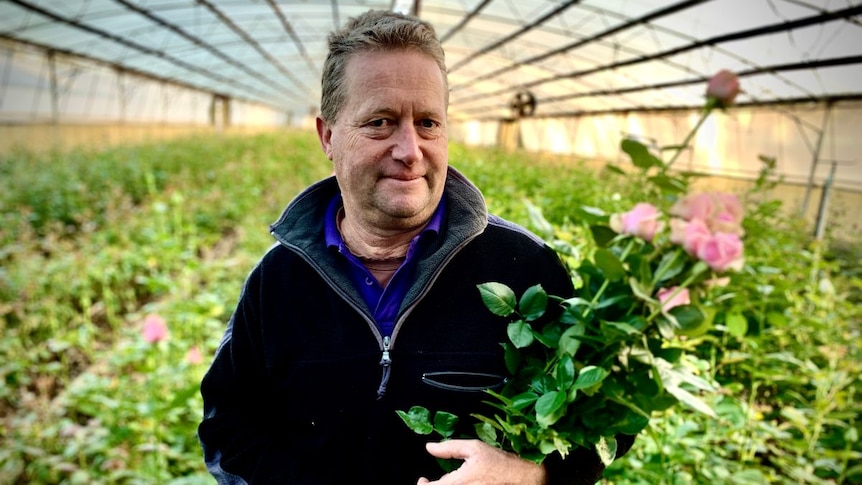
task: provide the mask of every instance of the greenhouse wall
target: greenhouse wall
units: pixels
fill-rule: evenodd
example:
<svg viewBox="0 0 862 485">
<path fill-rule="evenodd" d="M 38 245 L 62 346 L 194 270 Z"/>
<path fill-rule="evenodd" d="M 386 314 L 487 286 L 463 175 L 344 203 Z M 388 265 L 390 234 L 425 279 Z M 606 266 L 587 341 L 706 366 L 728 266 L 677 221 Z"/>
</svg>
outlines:
<svg viewBox="0 0 862 485">
<path fill-rule="evenodd" d="M 19 148 L 37 150 L 145 141 L 204 132 L 225 131 L 245 133 L 274 130 L 289 126 L 313 127 L 307 113 L 289 113 L 255 101 L 231 98 L 166 79 L 159 79 L 126 70 L 117 66 L 76 56 L 70 56 L 22 43 L 0 40 L 0 154 Z"/>
<path fill-rule="evenodd" d="M 675 164 L 675 168 L 710 175 L 700 183 L 705 187 L 723 188 L 741 191 L 750 186 L 762 167 L 760 155 L 776 160 L 776 176 L 782 182 L 771 194 L 783 201 L 786 209 L 804 214 L 814 228 L 822 211 L 825 215 L 820 220 L 844 236 L 855 237 L 862 231 L 862 215 L 857 209 L 862 206 L 862 162 L 857 153 L 859 128 L 862 124 L 862 101 L 844 101 L 828 107 L 817 103 L 781 106 L 735 107 L 727 113 L 718 112 L 706 119 L 692 142 L 692 148 L 683 153 Z M 655 111 L 558 118 L 535 117 L 506 122 L 469 120 L 450 122 L 450 139 L 474 146 L 501 146 L 529 151 L 571 155 L 600 167 L 609 162 L 627 169 L 630 163 L 619 142 L 625 137 L 635 138 L 657 150 L 661 147 L 680 143 L 699 118 L 699 112 Z M 823 134 L 817 164 L 812 174 L 811 170 L 821 130 Z"/>
<path fill-rule="evenodd" d="M 847 101 L 833 104 L 828 112 L 823 104 L 751 107 L 738 107 L 726 114 L 718 112 L 707 119 L 693 140 L 691 149 L 682 154 L 676 165 L 677 169 L 732 177 L 755 178 L 760 170 L 759 155 L 775 158 L 778 172 L 787 183 L 807 183 L 820 132 L 825 120 L 825 129 L 814 177 L 815 183 L 822 184 L 830 175 L 832 163 L 837 164 L 834 179 L 835 187 L 862 191 L 862 159 L 857 159 L 859 128 L 862 124 L 862 101 Z M 607 114 L 595 116 L 574 116 L 562 118 L 527 118 L 517 121 L 516 132 L 496 121 L 452 121 L 449 136 L 454 140 L 477 146 L 515 145 L 530 151 L 541 151 L 625 163 L 625 156 L 620 151 L 620 140 L 625 137 L 632 137 L 656 148 L 680 143 L 699 118 L 699 112 L 656 111 Z"/>
</svg>

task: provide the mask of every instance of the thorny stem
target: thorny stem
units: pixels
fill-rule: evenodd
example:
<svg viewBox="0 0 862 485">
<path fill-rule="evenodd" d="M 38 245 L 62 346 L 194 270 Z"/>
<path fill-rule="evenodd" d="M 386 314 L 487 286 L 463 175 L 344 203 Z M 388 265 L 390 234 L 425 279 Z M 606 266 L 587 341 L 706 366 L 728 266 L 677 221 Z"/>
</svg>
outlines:
<svg viewBox="0 0 862 485">
<path fill-rule="evenodd" d="M 603 294 L 609 284 L 609 280 L 605 279 L 597 292 L 591 301 L 582 314 L 582 317 L 586 317 L 589 311 L 593 309 Z M 633 248 L 634 246 L 634 238 L 631 238 L 620 257 L 620 261 L 624 261 Z"/>
<path fill-rule="evenodd" d="M 679 146 L 671 159 L 665 166 L 662 171 L 668 170 L 675 162 L 684 149 L 689 146 L 689 144 L 695 134 L 712 111 L 714 107 L 711 103 L 708 103 L 701 112 L 701 116 L 693 128 Z"/>
<path fill-rule="evenodd" d="M 691 284 L 701 273 L 707 269 L 707 266 L 701 262 L 700 262 L 693 267 L 690 275 L 676 288 L 668 295 L 667 299 L 669 300 L 675 297 L 680 292 Z M 659 304 L 657 308 L 647 317 L 647 322 L 652 322 L 663 310 L 663 305 Z"/>
</svg>

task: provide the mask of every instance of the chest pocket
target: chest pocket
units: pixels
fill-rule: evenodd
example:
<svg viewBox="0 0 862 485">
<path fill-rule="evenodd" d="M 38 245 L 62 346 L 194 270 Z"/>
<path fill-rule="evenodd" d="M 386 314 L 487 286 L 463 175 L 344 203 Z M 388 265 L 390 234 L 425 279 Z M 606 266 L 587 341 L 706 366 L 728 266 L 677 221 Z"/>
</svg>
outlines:
<svg viewBox="0 0 862 485">
<path fill-rule="evenodd" d="M 490 390 L 499 392 L 508 380 L 505 376 L 493 373 L 475 372 L 442 371 L 440 372 L 428 372 L 423 374 L 421 378 L 423 383 L 438 389 L 449 391 L 470 393 L 477 392 L 482 392 Z"/>
</svg>

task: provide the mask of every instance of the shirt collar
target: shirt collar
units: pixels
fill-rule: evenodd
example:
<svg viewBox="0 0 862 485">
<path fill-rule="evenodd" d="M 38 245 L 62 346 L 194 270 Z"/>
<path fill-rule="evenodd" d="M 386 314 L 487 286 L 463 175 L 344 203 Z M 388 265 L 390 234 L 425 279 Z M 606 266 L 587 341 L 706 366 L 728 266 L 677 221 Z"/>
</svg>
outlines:
<svg viewBox="0 0 862 485">
<path fill-rule="evenodd" d="M 342 206 L 342 198 L 340 193 L 335 195 L 329 203 L 326 213 L 324 225 L 325 237 L 325 241 L 328 247 L 334 247 L 341 250 L 344 243 L 343 239 L 337 227 L 337 221 L 338 213 Z M 444 197 L 441 200 L 428 222 L 426 226 L 413 240 L 413 244 L 422 237 L 439 234 L 443 222 L 445 210 L 444 205 Z"/>
</svg>

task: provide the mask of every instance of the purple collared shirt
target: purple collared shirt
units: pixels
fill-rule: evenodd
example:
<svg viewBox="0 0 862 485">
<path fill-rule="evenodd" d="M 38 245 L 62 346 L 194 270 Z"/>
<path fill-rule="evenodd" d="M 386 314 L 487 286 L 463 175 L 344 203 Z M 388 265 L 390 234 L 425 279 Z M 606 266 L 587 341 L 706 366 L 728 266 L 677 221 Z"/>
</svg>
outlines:
<svg viewBox="0 0 862 485">
<path fill-rule="evenodd" d="M 425 241 L 439 233 L 445 212 L 442 198 L 425 228 L 412 239 L 404 261 L 394 274 L 384 289 L 376 279 L 348 249 L 337 227 L 337 214 L 342 205 L 341 194 L 335 196 L 328 206 L 325 221 L 325 241 L 328 247 L 334 248 L 350 262 L 351 270 L 349 276 L 372 312 L 377 325 L 384 336 L 391 336 L 399 308 L 411 283 L 412 272 L 415 266 L 417 253 L 421 241 Z"/>
</svg>

